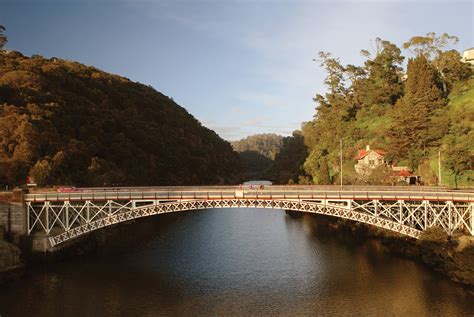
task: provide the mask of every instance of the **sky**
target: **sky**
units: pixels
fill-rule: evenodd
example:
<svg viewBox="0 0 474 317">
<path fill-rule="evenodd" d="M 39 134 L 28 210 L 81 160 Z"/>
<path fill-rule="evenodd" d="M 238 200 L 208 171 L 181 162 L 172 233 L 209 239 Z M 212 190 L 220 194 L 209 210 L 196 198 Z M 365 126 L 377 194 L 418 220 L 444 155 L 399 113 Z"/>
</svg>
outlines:
<svg viewBox="0 0 474 317">
<path fill-rule="evenodd" d="M 185 108 L 204 125 L 214 130 L 224 139 L 235 140 L 257 133 L 273 133 L 288 135 L 301 127 L 301 123 L 312 119 L 315 113 L 314 94 L 327 92 L 324 86 L 325 73 L 314 60 L 319 51 L 327 51 L 340 58 L 342 64 L 360 64 L 364 61 L 360 54 L 361 48 L 374 52 L 374 39 L 379 37 L 401 46 L 413 36 L 434 32 L 440 34 L 445 32 L 459 37 L 459 43 L 451 47 L 460 51 L 474 46 L 474 0 L 461 1 L 437 0 L 407 1 L 403 0 L 367 1 L 350 0 L 344 1 L 237 0 L 205 1 L 99 0 L 92 1 L 65 0 L 0 0 L 0 25 L 5 25 L 8 38 L 7 49 L 19 51 L 26 55 L 38 54 L 47 58 L 56 57 L 78 61 L 153 87 Z"/>
</svg>

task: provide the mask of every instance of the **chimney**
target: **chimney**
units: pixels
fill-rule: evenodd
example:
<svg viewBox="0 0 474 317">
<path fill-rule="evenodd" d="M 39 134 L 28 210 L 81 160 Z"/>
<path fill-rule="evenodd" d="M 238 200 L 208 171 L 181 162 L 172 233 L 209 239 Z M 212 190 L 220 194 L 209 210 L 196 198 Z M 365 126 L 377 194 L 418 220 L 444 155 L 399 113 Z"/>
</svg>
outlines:
<svg viewBox="0 0 474 317">
<path fill-rule="evenodd" d="M 370 151 L 370 145 L 366 145 L 366 151 Z"/>
</svg>

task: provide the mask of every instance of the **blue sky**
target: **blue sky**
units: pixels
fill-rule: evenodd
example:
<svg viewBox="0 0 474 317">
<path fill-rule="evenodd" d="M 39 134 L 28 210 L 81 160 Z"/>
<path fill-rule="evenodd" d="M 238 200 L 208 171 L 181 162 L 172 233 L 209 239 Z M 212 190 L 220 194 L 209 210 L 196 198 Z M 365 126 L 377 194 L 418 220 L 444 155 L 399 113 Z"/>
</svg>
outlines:
<svg viewBox="0 0 474 317">
<path fill-rule="evenodd" d="M 4 25 L 9 39 L 6 48 L 20 51 L 26 55 L 36 54 L 79 61 L 151 86 L 171 97 L 204 124 L 228 140 L 234 140 L 256 133 L 271 132 L 288 135 L 305 121 L 311 120 L 315 112 L 314 93 L 325 93 L 323 83 L 325 74 L 313 60 L 319 51 L 328 51 L 341 58 L 343 64 L 361 64 L 360 49 L 373 49 L 373 41 L 377 36 L 400 45 L 411 37 L 433 31 L 439 34 L 446 32 L 459 37 L 460 41 L 454 48 L 460 50 L 474 46 L 474 1 L 405 1 L 401 0 L 373 1 L 224 1 L 148 1 L 144 0 L 92 1 L 66 0 L 46 1 L 0 0 L 0 24 Z"/>
</svg>

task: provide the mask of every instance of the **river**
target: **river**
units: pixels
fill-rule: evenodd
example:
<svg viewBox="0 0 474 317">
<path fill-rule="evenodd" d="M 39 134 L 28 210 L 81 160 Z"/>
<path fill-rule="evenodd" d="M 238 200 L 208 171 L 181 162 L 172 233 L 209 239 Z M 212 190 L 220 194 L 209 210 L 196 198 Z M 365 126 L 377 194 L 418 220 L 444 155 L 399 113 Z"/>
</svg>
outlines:
<svg viewBox="0 0 474 317">
<path fill-rule="evenodd" d="M 418 316 L 472 316 L 474 312 L 474 296 L 467 293 L 463 288 L 417 263 L 388 254 L 377 243 L 360 241 L 323 230 L 316 225 L 313 217 L 292 218 L 281 211 L 257 209 L 226 209 L 189 212 L 157 225 L 153 237 L 121 252 L 104 252 L 94 256 L 88 255 L 28 271 L 25 277 L 2 287 L 0 294 L 0 313 L 1 317 L 14 316 L 155 316 L 162 315 L 183 316 L 187 315 L 218 316 L 276 315 L 289 316 L 309 315 Z"/>
</svg>

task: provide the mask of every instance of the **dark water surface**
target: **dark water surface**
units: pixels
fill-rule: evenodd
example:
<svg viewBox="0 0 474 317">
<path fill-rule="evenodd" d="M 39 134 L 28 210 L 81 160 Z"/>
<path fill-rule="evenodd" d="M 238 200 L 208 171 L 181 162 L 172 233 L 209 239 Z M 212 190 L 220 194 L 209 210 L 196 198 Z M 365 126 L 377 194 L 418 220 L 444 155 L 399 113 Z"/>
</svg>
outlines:
<svg viewBox="0 0 474 317">
<path fill-rule="evenodd" d="M 89 256 L 51 265 L 45 269 L 29 272 L 26 278 L 4 286 L 0 292 L 0 313 L 1 317 L 14 316 L 115 316 L 200 315 L 209 316 L 282 315 L 287 316 L 310 315 L 417 316 L 474 316 L 474 297 L 454 283 L 411 261 L 398 258 L 382 251 L 376 243 L 362 243 L 319 230 L 311 217 L 294 219 L 280 211 L 248 209 L 228 209 L 190 212 L 173 221 L 157 226 L 154 238 L 120 254 Z"/>
</svg>

